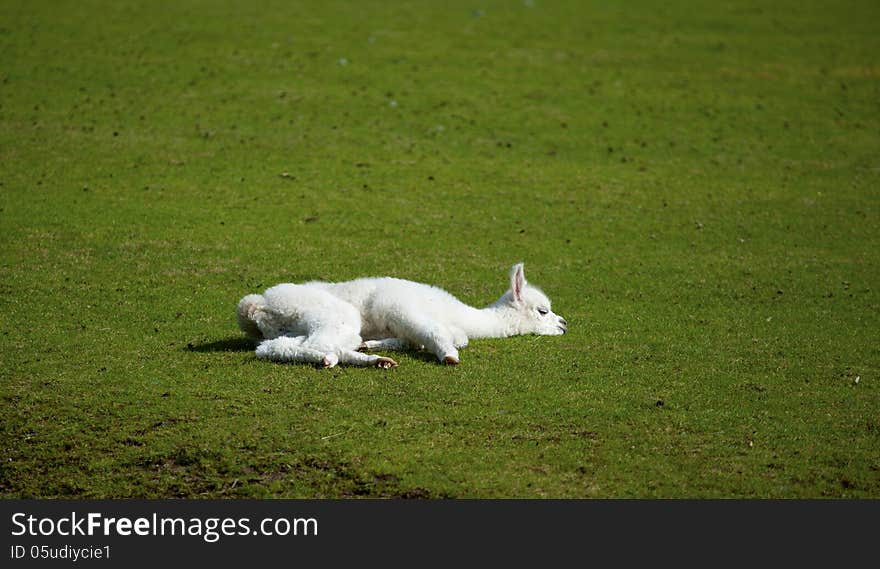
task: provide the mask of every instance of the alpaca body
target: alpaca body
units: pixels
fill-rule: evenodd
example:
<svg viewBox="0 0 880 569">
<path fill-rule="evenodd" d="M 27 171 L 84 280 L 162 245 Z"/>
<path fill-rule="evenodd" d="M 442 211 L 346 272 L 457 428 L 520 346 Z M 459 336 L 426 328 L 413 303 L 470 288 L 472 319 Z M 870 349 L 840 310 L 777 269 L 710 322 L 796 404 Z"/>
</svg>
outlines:
<svg viewBox="0 0 880 569">
<path fill-rule="evenodd" d="M 459 360 L 458 349 L 465 347 L 471 338 L 501 337 L 529 333 L 552 335 L 565 333 L 566 321 L 551 312 L 549 299 L 537 289 L 526 284 L 521 263 L 511 270 L 511 288 L 496 303 L 481 309 L 471 307 L 444 290 L 430 285 L 389 277 L 364 278 L 337 283 L 315 281 L 301 284 L 282 284 L 269 288 L 261 295 L 248 295 L 239 302 L 238 317 L 240 328 L 254 338 L 263 340 L 257 348 L 258 357 L 278 361 L 295 361 L 315 363 L 330 367 L 338 362 L 359 365 L 396 366 L 396 362 L 388 358 L 361 353 L 357 350 L 424 348 L 434 353 L 442 363 L 457 364 Z"/>
</svg>

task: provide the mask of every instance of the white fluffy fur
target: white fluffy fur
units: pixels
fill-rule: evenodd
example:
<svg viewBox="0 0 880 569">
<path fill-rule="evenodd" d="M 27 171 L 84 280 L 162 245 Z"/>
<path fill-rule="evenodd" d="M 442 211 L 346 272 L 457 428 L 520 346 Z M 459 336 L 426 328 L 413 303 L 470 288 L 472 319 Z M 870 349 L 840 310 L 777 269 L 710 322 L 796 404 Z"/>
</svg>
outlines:
<svg viewBox="0 0 880 569">
<path fill-rule="evenodd" d="M 261 341 L 256 350 L 257 357 L 280 362 L 308 362 L 331 368 L 338 363 L 390 367 L 398 365 L 392 358 L 363 354 L 359 350 L 394 350 L 424 348 L 434 353 L 442 363 L 459 364 L 459 349 L 465 347 L 472 338 L 505 337 L 522 334 L 558 335 L 566 332 L 566 320 L 552 312 L 550 300 L 538 289 L 527 284 L 522 263 L 512 266 L 509 290 L 494 303 L 481 309 L 468 306 L 444 290 L 425 284 L 390 277 L 364 278 L 338 283 L 313 281 L 301 284 L 280 284 L 266 290 L 262 295 L 251 294 L 240 300 L 237 312 L 239 326 L 246 334 Z"/>
</svg>

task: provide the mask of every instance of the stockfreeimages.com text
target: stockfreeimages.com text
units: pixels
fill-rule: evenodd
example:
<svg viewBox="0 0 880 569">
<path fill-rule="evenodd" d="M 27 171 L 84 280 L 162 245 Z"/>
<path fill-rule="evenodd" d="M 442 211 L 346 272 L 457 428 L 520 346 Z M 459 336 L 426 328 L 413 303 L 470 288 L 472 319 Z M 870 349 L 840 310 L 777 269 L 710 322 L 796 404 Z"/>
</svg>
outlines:
<svg viewBox="0 0 880 569">
<path fill-rule="evenodd" d="M 157 514 L 147 517 L 110 517 L 94 512 L 83 515 L 73 512 L 68 516 L 57 518 L 40 518 L 23 513 L 12 514 L 13 536 L 199 536 L 209 543 L 218 542 L 223 536 L 316 536 L 318 532 L 318 521 L 314 518 L 267 518 L 253 522 L 248 518 L 233 518 L 161 517 Z"/>
</svg>

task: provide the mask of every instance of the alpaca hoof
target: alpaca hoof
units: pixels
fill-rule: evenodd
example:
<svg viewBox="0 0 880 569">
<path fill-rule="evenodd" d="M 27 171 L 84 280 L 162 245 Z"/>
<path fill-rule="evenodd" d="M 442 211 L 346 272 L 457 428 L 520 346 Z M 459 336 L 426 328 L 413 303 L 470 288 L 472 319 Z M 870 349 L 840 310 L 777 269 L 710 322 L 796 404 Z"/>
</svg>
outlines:
<svg viewBox="0 0 880 569">
<path fill-rule="evenodd" d="M 363 351 L 367 350 L 367 345 L 366 341 L 362 341 L 357 348 L 357 351 Z"/>
<path fill-rule="evenodd" d="M 339 359 L 337 355 L 333 354 L 327 354 L 323 359 L 322 364 L 324 368 L 328 369 L 334 367 L 338 363 Z"/>
<path fill-rule="evenodd" d="M 459 360 L 456 356 L 448 355 L 443 358 L 442 363 L 446 364 L 447 365 L 451 365 L 453 366 L 461 364 Z"/>
<path fill-rule="evenodd" d="M 376 367 L 384 369 L 389 369 L 398 366 L 398 363 L 394 360 L 390 358 L 384 357 L 379 357 L 376 363 Z"/>
</svg>

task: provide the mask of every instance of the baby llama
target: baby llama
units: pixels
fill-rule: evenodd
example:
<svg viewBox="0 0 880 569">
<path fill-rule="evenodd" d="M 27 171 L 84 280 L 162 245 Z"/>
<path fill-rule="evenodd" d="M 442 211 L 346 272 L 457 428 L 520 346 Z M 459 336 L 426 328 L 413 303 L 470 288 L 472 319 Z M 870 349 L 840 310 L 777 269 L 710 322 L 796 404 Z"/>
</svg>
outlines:
<svg viewBox="0 0 880 569">
<path fill-rule="evenodd" d="M 507 337 L 521 334 L 560 335 L 567 331 L 566 320 L 552 312 L 549 297 L 526 282 L 523 264 L 519 263 L 511 268 L 509 289 L 495 302 L 481 309 L 469 306 L 444 290 L 430 285 L 389 277 L 375 277 L 335 283 L 316 281 L 299 284 L 279 284 L 268 289 L 262 294 L 247 295 L 239 301 L 237 313 L 239 328 L 258 342 L 256 357 L 279 362 L 307 362 L 330 368 L 339 363 L 362 366 L 395 367 L 398 363 L 390 358 L 364 353 L 360 351 L 425 349 L 435 354 L 441 363 L 455 365 L 460 363 L 458 350 L 467 346 L 470 339 Z"/>
</svg>

